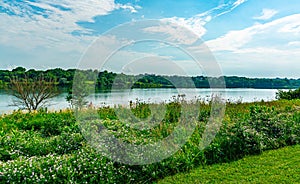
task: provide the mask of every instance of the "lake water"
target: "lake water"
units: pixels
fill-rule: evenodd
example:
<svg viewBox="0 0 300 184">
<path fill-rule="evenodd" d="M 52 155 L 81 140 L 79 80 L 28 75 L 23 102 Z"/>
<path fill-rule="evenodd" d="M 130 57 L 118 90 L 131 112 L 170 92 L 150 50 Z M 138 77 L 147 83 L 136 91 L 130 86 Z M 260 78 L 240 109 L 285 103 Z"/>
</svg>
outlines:
<svg viewBox="0 0 300 184">
<path fill-rule="evenodd" d="M 188 100 L 198 99 L 207 100 L 214 94 L 219 94 L 223 98 L 233 102 L 242 101 L 240 102 L 245 102 L 262 101 L 260 100 L 269 101 L 274 100 L 276 95 L 277 89 L 251 89 L 245 88 L 241 89 L 236 89 L 173 89 L 136 89 L 130 90 L 114 91 L 107 93 L 97 93 L 90 95 L 87 99 L 88 101 L 93 103 L 94 106 L 112 105 L 117 104 L 124 105 L 128 105 L 129 101 L 136 101 L 137 98 L 142 101 L 151 102 L 167 102 L 179 94 L 185 94 L 185 99 Z M 13 98 L 12 96 L 3 92 L 0 92 L 0 114 L 10 112 L 18 108 L 11 106 Z M 52 99 L 48 107 L 49 110 L 56 110 L 68 108 L 69 106 L 65 99 L 67 94 L 64 93 Z"/>
</svg>

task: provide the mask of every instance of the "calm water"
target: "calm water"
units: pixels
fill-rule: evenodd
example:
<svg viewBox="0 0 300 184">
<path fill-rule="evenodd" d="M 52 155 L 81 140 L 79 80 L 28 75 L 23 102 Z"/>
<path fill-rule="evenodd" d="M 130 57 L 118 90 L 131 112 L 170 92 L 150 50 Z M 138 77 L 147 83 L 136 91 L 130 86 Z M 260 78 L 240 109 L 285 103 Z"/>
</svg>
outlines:
<svg viewBox="0 0 300 184">
<path fill-rule="evenodd" d="M 115 91 L 108 93 L 97 93 L 88 97 L 88 101 L 93 103 L 94 106 L 112 105 L 116 104 L 127 105 L 130 100 L 134 101 L 138 98 L 140 100 L 148 102 L 167 102 L 179 94 L 186 94 L 185 99 L 190 100 L 197 99 L 208 100 L 212 94 L 218 94 L 222 96 L 222 98 L 235 102 L 240 101 L 245 102 L 262 101 L 260 100 L 269 101 L 274 100 L 277 90 L 275 89 L 213 89 L 215 90 L 207 89 L 132 89 L 134 90 Z M 11 106 L 13 97 L 3 92 L 0 92 L 0 114 L 9 112 L 18 108 Z M 48 109 L 52 110 L 56 110 L 68 108 L 69 104 L 66 102 L 65 98 L 67 94 L 64 93 L 51 100 L 50 104 Z"/>
</svg>

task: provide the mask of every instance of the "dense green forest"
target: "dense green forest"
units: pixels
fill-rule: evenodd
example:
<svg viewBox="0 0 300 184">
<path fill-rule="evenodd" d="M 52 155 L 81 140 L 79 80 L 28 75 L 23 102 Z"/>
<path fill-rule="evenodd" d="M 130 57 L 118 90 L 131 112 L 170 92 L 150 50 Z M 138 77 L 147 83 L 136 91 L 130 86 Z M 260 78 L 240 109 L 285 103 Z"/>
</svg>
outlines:
<svg viewBox="0 0 300 184">
<path fill-rule="evenodd" d="M 90 70 L 84 70 L 80 72 L 84 73 L 88 81 L 96 81 L 96 89 L 101 90 L 109 90 L 113 87 L 118 88 L 173 88 L 174 86 L 184 88 L 196 87 L 199 88 L 210 88 L 208 81 L 212 80 L 217 81 L 221 78 L 211 78 L 203 76 L 186 77 L 180 76 L 162 76 L 151 74 L 132 75 L 118 74 L 106 71 Z M 60 68 L 45 70 L 46 71 L 30 69 L 28 70 L 22 67 L 18 67 L 12 70 L 0 70 L 0 88 L 4 88 L 9 84 L 12 77 L 22 78 L 27 77 L 33 79 L 43 74 L 44 79 L 56 79 L 58 86 L 64 88 L 71 88 L 76 69 L 69 69 L 65 70 Z M 292 89 L 300 87 L 300 79 L 274 78 L 270 79 L 266 78 L 251 78 L 232 76 L 225 76 L 226 88 L 254 88 L 277 89 Z M 169 82 L 173 80 L 173 83 Z"/>
</svg>

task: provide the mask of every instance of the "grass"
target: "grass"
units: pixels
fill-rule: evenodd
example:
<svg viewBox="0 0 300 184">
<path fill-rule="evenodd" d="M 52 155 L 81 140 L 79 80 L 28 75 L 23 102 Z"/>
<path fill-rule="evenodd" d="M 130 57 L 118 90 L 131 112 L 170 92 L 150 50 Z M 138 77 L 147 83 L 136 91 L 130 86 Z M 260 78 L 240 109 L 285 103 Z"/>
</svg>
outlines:
<svg viewBox="0 0 300 184">
<path fill-rule="evenodd" d="M 235 162 L 212 165 L 210 166 L 200 167 L 191 171 L 188 173 L 181 173 L 174 176 L 171 176 L 159 181 L 158 184 L 179 183 L 189 184 L 200 183 L 300 183 L 300 145 L 295 146 L 287 147 L 278 150 L 266 151 L 260 155 L 254 156 L 249 156 Z"/>
<path fill-rule="evenodd" d="M 151 183 L 176 174 L 189 171 L 198 167 L 203 168 L 202 173 L 206 173 L 212 168 L 219 169 L 219 173 L 207 174 L 208 178 L 226 177 L 226 172 L 236 173 L 232 178 L 232 183 L 238 175 L 242 177 L 244 173 L 239 173 L 238 166 L 234 166 L 234 170 L 221 169 L 222 166 L 230 168 L 230 164 L 236 163 L 235 161 L 251 155 L 259 154 L 265 151 L 272 150 L 300 143 L 300 100 L 246 103 L 237 104 L 227 103 L 226 114 L 222 122 L 221 127 L 212 143 L 203 150 L 199 146 L 202 136 L 210 115 L 210 106 L 206 104 L 200 104 L 199 117 L 188 117 L 189 123 L 194 123 L 196 127 L 194 132 L 183 146 L 174 154 L 162 161 L 146 165 L 128 165 L 116 162 L 104 156 L 88 144 L 84 135 L 85 129 L 100 133 L 104 126 L 110 134 L 127 143 L 142 145 L 156 142 L 163 139 L 172 133 L 174 129 L 180 122 L 182 104 L 175 101 L 167 104 L 159 104 L 165 106 L 165 113 L 157 103 L 151 107 L 141 102 L 132 105 L 131 110 L 120 107 L 111 108 L 107 107 L 96 110 L 96 114 L 91 115 L 89 110 L 82 112 L 80 119 L 88 120 L 81 128 L 72 111 L 50 112 L 43 110 L 32 113 L 23 113 L 18 111 L 8 115 L 0 116 L 0 183 L 128 183 Z M 124 116 L 128 113 L 132 113 L 136 117 L 147 120 L 151 112 L 152 107 L 158 108 L 157 115 L 163 112 L 164 118 L 157 124 L 153 124 L 152 129 L 134 129 L 139 126 L 133 116 Z M 133 161 L 144 158 L 150 152 L 134 155 L 130 152 L 126 153 Z M 285 160 L 278 160 L 277 166 L 288 167 L 285 170 L 298 168 L 287 165 Z M 298 146 L 286 150 L 291 155 L 299 154 Z M 251 174 L 251 168 L 259 168 L 263 166 L 253 164 L 249 161 L 249 170 Z M 113 144 L 112 150 L 118 150 L 123 151 L 122 147 Z M 254 173 L 253 179 L 258 178 L 257 183 L 262 178 Z M 154 115 L 150 122 L 160 118 Z M 190 111 L 193 106 L 183 106 Z M 93 121 L 94 116 L 103 121 Z M 220 163 L 231 163 L 226 165 L 214 165 Z M 269 172 L 266 168 L 259 172 Z M 298 164 L 295 160 L 289 164 Z M 276 177 L 271 171 L 270 177 Z M 97 139 L 97 134 L 90 136 Z M 273 160 L 277 162 L 275 153 Z M 294 181 L 292 178 L 286 181 Z M 181 179 L 186 178 L 183 174 Z M 178 133 L 179 137 L 183 131 Z M 191 177 L 191 181 L 196 179 Z"/>
</svg>

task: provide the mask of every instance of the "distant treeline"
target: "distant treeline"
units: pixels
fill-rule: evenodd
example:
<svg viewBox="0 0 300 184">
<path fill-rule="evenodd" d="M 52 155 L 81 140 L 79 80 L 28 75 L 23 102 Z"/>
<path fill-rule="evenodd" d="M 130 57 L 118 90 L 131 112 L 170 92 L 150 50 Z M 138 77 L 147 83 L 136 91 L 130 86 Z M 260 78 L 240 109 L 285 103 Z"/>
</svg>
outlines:
<svg viewBox="0 0 300 184">
<path fill-rule="evenodd" d="M 151 74 L 133 75 L 117 74 L 112 72 L 104 71 L 99 72 L 98 70 L 81 70 L 80 72 L 84 73 L 87 81 L 96 81 L 96 89 L 101 90 L 109 90 L 112 88 L 174 88 L 175 85 L 178 88 L 189 88 L 193 87 L 202 88 L 209 88 L 210 85 L 209 81 L 215 81 L 214 84 L 221 82 L 220 78 L 214 77 L 196 76 L 198 77 L 169 76 L 162 76 Z M 58 86 L 64 88 L 71 89 L 76 69 L 70 69 L 66 70 L 59 68 L 46 70 L 44 71 L 31 69 L 27 70 L 22 67 L 17 67 L 11 71 L 7 70 L 0 70 L 0 88 L 4 88 L 9 84 L 12 77 L 23 78 L 27 77 L 33 79 L 42 75 L 45 80 L 52 79 L 56 79 Z M 300 79 L 296 79 L 278 78 L 274 79 L 264 78 L 251 78 L 232 76 L 229 77 L 225 76 L 226 88 L 249 88 L 272 89 L 291 89 L 300 87 Z"/>
</svg>

